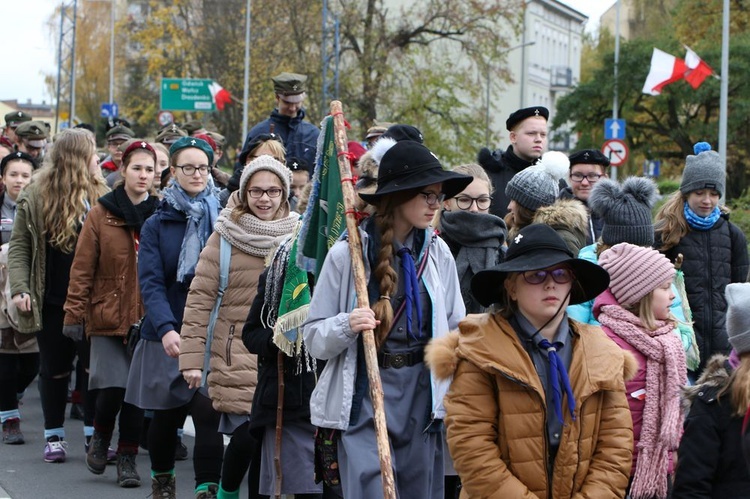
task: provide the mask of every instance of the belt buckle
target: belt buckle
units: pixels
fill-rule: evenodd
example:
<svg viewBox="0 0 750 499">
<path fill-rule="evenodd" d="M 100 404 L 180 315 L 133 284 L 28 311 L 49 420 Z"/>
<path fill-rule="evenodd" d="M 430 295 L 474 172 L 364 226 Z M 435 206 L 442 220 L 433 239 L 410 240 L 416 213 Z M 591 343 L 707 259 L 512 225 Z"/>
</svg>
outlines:
<svg viewBox="0 0 750 499">
<path fill-rule="evenodd" d="M 392 354 L 389 362 L 391 367 L 397 369 L 401 368 L 405 366 L 407 362 L 407 354 L 401 353 Z"/>
</svg>

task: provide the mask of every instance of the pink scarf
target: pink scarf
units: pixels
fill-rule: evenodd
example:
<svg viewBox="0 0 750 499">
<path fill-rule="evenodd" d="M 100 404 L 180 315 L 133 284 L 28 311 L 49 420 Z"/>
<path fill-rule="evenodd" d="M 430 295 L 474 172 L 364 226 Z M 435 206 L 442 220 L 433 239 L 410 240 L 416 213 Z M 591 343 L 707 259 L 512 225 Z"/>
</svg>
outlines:
<svg viewBox="0 0 750 499">
<path fill-rule="evenodd" d="M 607 305 L 602 307 L 598 319 L 601 324 L 608 327 L 617 335 L 640 352 L 647 358 L 646 373 L 646 396 L 639 445 L 639 453 L 630 493 L 633 499 L 653 497 L 667 498 L 667 479 L 670 453 L 678 448 L 682 432 L 682 420 L 680 410 L 680 388 L 687 383 L 687 370 L 685 356 L 681 341 L 674 333 L 674 324 L 666 321 L 656 321 L 657 329 L 652 331 L 645 328 L 638 317 L 618 305 Z"/>
</svg>

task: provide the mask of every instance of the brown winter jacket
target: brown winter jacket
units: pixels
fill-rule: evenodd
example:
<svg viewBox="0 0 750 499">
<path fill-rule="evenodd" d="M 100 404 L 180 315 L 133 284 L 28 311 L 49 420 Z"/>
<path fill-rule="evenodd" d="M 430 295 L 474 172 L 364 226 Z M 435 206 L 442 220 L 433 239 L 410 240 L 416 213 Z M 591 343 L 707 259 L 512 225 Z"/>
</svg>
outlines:
<svg viewBox="0 0 750 499">
<path fill-rule="evenodd" d="M 623 498 L 630 474 L 633 441 L 631 416 L 625 394 L 624 377 L 632 376 L 637 368 L 636 361 L 620 349 L 598 328 L 571 321 L 573 353 L 569 377 L 576 398 L 575 421 L 571 421 L 570 413 L 565 409 L 565 424 L 552 474 L 548 467 L 548 447 L 546 428 L 546 412 L 545 392 L 531 360 L 510 324 L 497 314 L 468 315 L 460 324 L 459 331 L 431 343 L 427 360 L 437 377 L 455 376 L 445 400 L 447 439 L 450 452 L 463 485 L 461 498 L 539 498 L 548 499 L 589 498 Z"/>
<path fill-rule="evenodd" d="M 101 205 L 96 205 L 88 214 L 78 239 L 73 263 L 71 268 L 68 291 L 65 306 L 65 325 L 82 324 L 84 320 L 87 336 L 126 336 L 129 327 L 140 319 L 144 313 L 138 282 L 136 249 L 134 231 L 125 225 L 125 221 L 117 217 Z"/>
<path fill-rule="evenodd" d="M 210 372 L 207 379 L 209 394 L 217 411 L 234 414 L 250 414 L 257 378 L 257 356 L 248 352 L 242 341 L 242 329 L 257 291 L 258 279 L 264 268 L 264 258 L 250 255 L 232 246 L 228 283 L 216 323 L 211 349 Z M 207 327 L 209 322 L 209 317 L 218 293 L 220 274 L 220 234 L 213 232 L 201 254 L 187 299 L 181 332 L 179 371 L 190 369 L 203 369 Z"/>
</svg>

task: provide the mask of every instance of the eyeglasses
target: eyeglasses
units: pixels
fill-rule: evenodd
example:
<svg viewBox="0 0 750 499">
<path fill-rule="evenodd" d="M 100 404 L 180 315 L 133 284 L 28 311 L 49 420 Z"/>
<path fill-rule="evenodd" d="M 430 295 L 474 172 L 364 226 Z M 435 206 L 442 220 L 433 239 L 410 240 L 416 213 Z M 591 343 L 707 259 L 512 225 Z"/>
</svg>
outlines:
<svg viewBox="0 0 750 499">
<path fill-rule="evenodd" d="M 585 178 L 590 183 L 595 183 L 604 175 L 600 174 L 591 173 L 585 175 L 581 173 L 572 173 L 570 176 L 571 180 L 575 182 L 582 182 Z"/>
<path fill-rule="evenodd" d="M 430 192 L 420 192 L 419 194 L 423 196 L 425 200 L 428 205 L 433 205 L 438 204 L 443 202 L 445 198 L 445 193 L 438 193 L 438 194 Z"/>
<path fill-rule="evenodd" d="M 476 198 L 464 195 L 460 195 L 455 198 L 456 203 L 459 209 L 463 210 L 467 210 L 471 209 L 472 204 L 476 203 L 478 210 L 485 210 L 489 208 L 493 198 L 490 196 L 481 196 Z"/>
<path fill-rule="evenodd" d="M 548 275 L 551 276 L 554 281 L 559 284 L 565 284 L 571 282 L 574 277 L 573 272 L 567 268 L 556 268 L 558 269 L 546 270 L 539 270 L 523 272 L 522 274 L 525 281 L 530 284 L 535 285 L 541 284 L 545 282 Z"/>
<path fill-rule="evenodd" d="M 261 198 L 265 193 L 270 198 L 276 198 L 280 196 L 283 190 L 279 188 L 262 189 L 258 188 L 252 188 L 248 190 L 248 192 L 251 198 L 257 199 Z"/>
<path fill-rule="evenodd" d="M 207 176 L 209 172 L 209 166 L 207 165 L 193 166 L 195 165 L 176 165 L 176 167 L 181 169 L 185 175 L 189 176 L 193 176 L 197 170 L 199 171 L 201 176 Z"/>
</svg>

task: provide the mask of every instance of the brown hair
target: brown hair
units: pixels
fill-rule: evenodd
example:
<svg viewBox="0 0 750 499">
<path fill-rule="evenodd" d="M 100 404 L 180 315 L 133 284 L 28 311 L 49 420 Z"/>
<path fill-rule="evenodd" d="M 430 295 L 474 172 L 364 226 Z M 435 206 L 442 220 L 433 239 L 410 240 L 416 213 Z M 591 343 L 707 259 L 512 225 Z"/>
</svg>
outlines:
<svg viewBox="0 0 750 499">
<path fill-rule="evenodd" d="M 731 394 L 732 411 L 734 416 L 739 417 L 743 417 L 750 406 L 750 353 L 744 353 L 740 355 L 740 364 L 730 375 L 728 384 L 720 391 L 719 396 L 724 395 L 727 391 Z"/>
<path fill-rule="evenodd" d="M 383 196 L 374 215 L 375 222 L 380 236 L 380 247 L 378 253 L 377 262 L 372 272 L 379 285 L 380 298 L 371 307 L 375 314 L 375 318 L 381 322 L 374 331 L 376 345 L 379 349 L 385 342 L 393 324 L 394 314 L 391 303 L 391 299 L 398 288 L 398 273 L 393 269 L 394 253 L 394 245 L 393 247 L 395 210 L 401 204 L 418 195 L 420 190 L 416 189 Z"/>
<path fill-rule="evenodd" d="M 684 215 L 684 204 L 687 198 L 682 192 L 678 190 L 673 193 L 659 210 L 655 217 L 654 226 L 657 237 L 661 242 L 660 251 L 664 252 L 677 245 L 682 238 L 688 233 L 689 227 Z"/>
<path fill-rule="evenodd" d="M 508 240 L 512 239 L 525 227 L 533 223 L 535 211 L 530 210 L 517 203 L 517 211 L 518 217 L 513 216 L 512 212 L 508 212 L 505 217 L 504 220 L 508 229 Z"/>
</svg>

